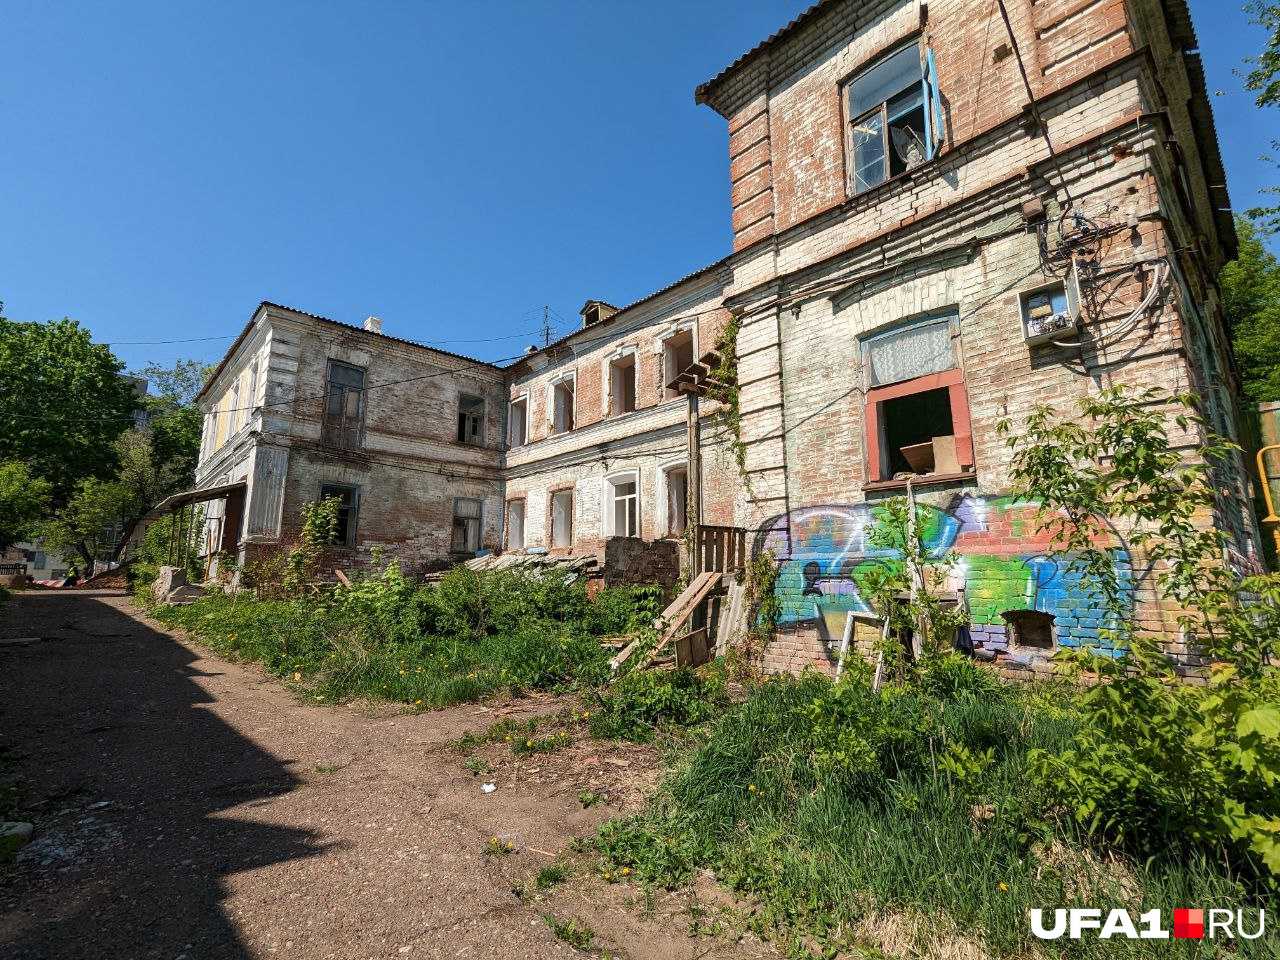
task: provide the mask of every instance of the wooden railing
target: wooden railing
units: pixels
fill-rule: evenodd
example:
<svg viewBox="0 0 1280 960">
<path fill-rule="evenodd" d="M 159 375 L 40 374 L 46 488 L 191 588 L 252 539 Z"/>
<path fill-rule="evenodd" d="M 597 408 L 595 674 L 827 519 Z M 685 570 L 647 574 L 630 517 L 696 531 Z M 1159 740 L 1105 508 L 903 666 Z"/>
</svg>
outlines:
<svg viewBox="0 0 1280 960">
<path fill-rule="evenodd" d="M 721 526 L 700 525 L 696 531 L 696 546 L 695 555 L 696 573 L 709 572 L 731 573 L 742 569 L 746 563 L 746 531 L 740 528 Z"/>
<path fill-rule="evenodd" d="M 9 563 L 7 564 L 0 564 L 0 575 L 25 575 L 27 571 L 26 563 Z"/>
</svg>

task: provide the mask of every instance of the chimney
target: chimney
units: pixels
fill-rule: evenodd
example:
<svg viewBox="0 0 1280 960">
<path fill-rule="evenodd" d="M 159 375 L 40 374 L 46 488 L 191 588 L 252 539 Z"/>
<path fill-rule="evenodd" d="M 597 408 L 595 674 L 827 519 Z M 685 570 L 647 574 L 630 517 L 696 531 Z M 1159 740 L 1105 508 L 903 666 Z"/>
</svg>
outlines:
<svg viewBox="0 0 1280 960">
<path fill-rule="evenodd" d="M 583 319 L 584 327 L 588 327 L 598 323 L 610 317 L 619 312 L 617 308 L 607 302 L 595 300 L 588 300 L 579 312 Z"/>
<path fill-rule="evenodd" d="M 363 329 L 370 332 L 378 334 L 382 333 L 382 321 L 380 317 L 370 315 L 366 318 L 363 324 Z"/>
</svg>

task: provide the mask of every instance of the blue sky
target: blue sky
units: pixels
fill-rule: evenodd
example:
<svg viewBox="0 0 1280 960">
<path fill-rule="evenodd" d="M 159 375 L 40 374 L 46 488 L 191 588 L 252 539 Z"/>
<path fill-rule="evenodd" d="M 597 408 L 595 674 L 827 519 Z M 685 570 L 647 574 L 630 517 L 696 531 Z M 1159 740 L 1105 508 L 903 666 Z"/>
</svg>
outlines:
<svg viewBox="0 0 1280 960">
<path fill-rule="evenodd" d="M 132 367 L 186 356 L 217 360 L 259 300 L 268 299 L 352 323 L 377 313 L 386 332 L 491 360 L 511 356 L 536 339 L 544 304 L 567 326 L 587 297 L 623 304 L 725 255 L 730 249 L 726 128 L 720 116 L 693 103 L 693 89 L 808 5 L 808 0 L 660 0 L 597 2 L 377 0 L 370 2 L 66 3 L 0 0 L 6 44 L 0 63 L 0 116 L 5 136 L 0 178 L 0 298 L 10 319 L 79 318 Z M 1234 71 L 1264 40 L 1232 0 L 1191 0 L 1209 75 L 1235 207 L 1245 209 L 1280 172 L 1262 161 L 1280 113 L 1259 114 Z M 226 339 L 176 344 L 134 342 L 222 336 Z"/>
</svg>

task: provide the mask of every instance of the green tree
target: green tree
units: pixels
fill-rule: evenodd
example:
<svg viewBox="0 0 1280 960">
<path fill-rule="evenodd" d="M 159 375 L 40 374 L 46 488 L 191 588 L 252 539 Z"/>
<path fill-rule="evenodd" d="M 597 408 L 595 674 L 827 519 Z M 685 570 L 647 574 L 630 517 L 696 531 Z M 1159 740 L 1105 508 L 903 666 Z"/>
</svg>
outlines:
<svg viewBox="0 0 1280 960">
<path fill-rule="evenodd" d="M 133 413 L 141 405 L 132 385 L 122 377 L 123 366 L 106 345 L 92 343 L 89 330 L 68 319 L 44 323 L 22 323 L 0 318 L 0 462 L 19 461 L 30 464 L 33 471 L 51 483 L 55 501 L 70 496 L 82 478 L 108 478 L 115 467 L 113 441 L 133 424 Z"/>
<path fill-rule="evenodd" d="M 192 401 L 208 368 L 198 361 L 179 361 L 173 368 L 150 366 L 137 373 L 159 389 L 141 399 L 147 417 L 142 423 L 117 437 L 112 445 L 114 472 L 109 478 L 87 478 L 75 491 L 44 529 L 46 545 L 68 554 L 74 552 L 88 564 L 95 558 L 118 560 L 138 524 L 164 497 L 193 485 L 200 440 L 201 416 Z"/>
<path fill-rule="evenodd" d="M 1259 107 L 1280 106 L 1280 3 L 1264 0 L 1248 3 L 1245 9 L 1253 17 L 1253 22 L 1265 29 L 1269 35 L 1263 50 L 1257 57 L 1246 59 L 1253 67 L 1245 78 L 1246 89 L 1256 94 L 1256 102 Z M 1270 234 L 1280 229 L 1280 205 L 1268 205 L 1249 210 L 1247 215 L 1261 220 L 1264 230 Z M 1263 192 L 1280 195 L 1280 187 L 1271 187 Z M 1280 142 L 1273 141 L 1273 146 L 1280 147 Z"/>
<path fill-rule="evenodd" d="M 127 508 L 125 490 L 120 483 L 92 477 L 80 481 L 72 494 L 54 516 L 40 526 L 39 532 L 47 549 L 67 556 L 78 555 L 81 561 L 81 572 L 87 575 L 91 570 L 108 531 Z"/>
<path fill-rule="evenodd" d="M 1259 402 L 1280 400 L 1280 260 L 1264 246 L 1261 235 L 1254 223 L 1242 217 L 1237 217 L 1239 257 L 1222 270 L 1220 281 L 1224 317 L 1232 334 L 1234 350 L 1238 361 L 1244 390 L 1251 399 Z"/>
<path fill-rule="evenodd" d="M 1090 581 L 1107 610 L 1114 656 L 1084 648 L 1059 654 L 1071 673 L 1097 680 L 1077 700 L 1081 720 L 1071 746 L 1058 754 L 1034 751 L 1029 763 L 1059 807 L 1086 830 L 1152 854 L 1195 847 L 1280 889 L 1280 692 L 1275 667 L 1280 655 L 1280 575 L 1245 575 L 1224 563 L 1225 532 L 1211 523 L 1219 494 L 1214 469 L 1235 450 L 1210 432 L 1194 396 L 1115 387 L 1079 400 L 1076 412 L 1038 406 L 1023 425 L 1004 420 L 999 426 L 1013 452 L 1011 468 L 1015 496 L 1041 504 L 1037 523 L 1052 535 L 1053 553 L 1068 556 Z M 1131 621 L 1125 581 L 1110 545 L 1113 531 L 1135 551 L 1134 561 L 1147 565 L 1155 593 L 1174 610 L 1191 656 L 1206 662 L 1205 685 L 1181 683 L 1161 637 L 1144 633 Z M 1182 435 L 1200 438 L 1189 449 Z"/>
<path fill-rule="evenodd" d="M 144 399 L 150 430 L 151 451 L 157 469 L 171 481 L 170 488 L 162 491 L 163 496 L 193 482 L 200 444 L 202 427 L 202 416 L 194 400 L 212 370 L 212 366 L 196 360 L 178 360 L 171 368 L 150 364 L 134 374 L 147 379 L 152 390 Z"/>
<path fill-rule="evenodd" d="M 27 539 L 48 508 L 50 486 L 49 482 L 33 474 L 28 465 L 18 462 L 0 463 L 0 552 L 13 543 Z"/>
</svg>

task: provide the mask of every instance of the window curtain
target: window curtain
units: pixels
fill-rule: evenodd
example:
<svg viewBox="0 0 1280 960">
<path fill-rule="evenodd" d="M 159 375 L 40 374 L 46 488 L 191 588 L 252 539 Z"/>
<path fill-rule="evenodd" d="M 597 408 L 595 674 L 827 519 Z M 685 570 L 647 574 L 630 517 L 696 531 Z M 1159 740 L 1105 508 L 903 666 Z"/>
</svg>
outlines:
<svg viewBox="0 0 1280 960">
<path fill-rule="evenodd" d="M 875 387 L 904 381 L 952 369 L 956 366 L 952 342 L 950 317 L 943 317 L 919 323 L 875 337 L 867 342 L 866 351 L 870 372 L 871 386 Z"/>
</svg>

